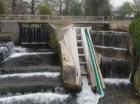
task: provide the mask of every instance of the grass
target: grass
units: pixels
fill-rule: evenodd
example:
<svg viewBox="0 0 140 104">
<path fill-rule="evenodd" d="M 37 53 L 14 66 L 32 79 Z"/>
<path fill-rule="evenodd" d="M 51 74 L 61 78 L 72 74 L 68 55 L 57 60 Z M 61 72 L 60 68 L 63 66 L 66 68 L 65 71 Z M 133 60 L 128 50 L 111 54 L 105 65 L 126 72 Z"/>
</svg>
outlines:
<svg viewBox="0 0 140 104">
<path fill-rule="evenodd" d="M 140 66 L 140 65 L 139 65 L 136 73 L 134 77 L 134 86 L 137 91 L 138 95 L 139 97 L 140 95 L 140 68 L 139 70 Z"/>
<path fill-rule="evenodd" d="M 53 23 L 53 25 L 57 28 L 63 28 L 71 24 L 66 22 L 64 23 Z"/>
<path fill-rule="evenodd" d="M 108 22 L 112 25 L 125 25 L 129 26 L 131 24 L 132 20 L 111 20 Z"/>
</svg>

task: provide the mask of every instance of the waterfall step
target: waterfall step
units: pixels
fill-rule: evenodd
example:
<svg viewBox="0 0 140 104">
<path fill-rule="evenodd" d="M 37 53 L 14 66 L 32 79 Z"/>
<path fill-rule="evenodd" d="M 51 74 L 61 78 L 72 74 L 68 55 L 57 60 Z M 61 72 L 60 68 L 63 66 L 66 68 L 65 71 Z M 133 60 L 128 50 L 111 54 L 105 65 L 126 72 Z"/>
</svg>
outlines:
<svg viewBox="0 0 140 104">
<path fill-rule="evenodd" d="M 82 43 L 82 40 L 77 40 L 77 43 Z"/>
<path fill-rule="evenodd" d="M 27 74 L 18 74 L 2 75 L 0 77 L 0 90 L 1 94 L 6 94 L 7 92 L 12 93 L 16 92 L 17 94 L 17 92 L 21 93 L 26 92 L 34 92 L 43 90 L 47 90 L 57 86 L 60 86 L 61 85 L 60 80 L 60 73 L 27 73 L 29 74 L 25 73 Z"/>
<path fill-rule="evenodd" d="M 53 66 L 47 65 L 49 66 L 45 65 L 47 66 L 39 65 L 41 66 L 28 66 L 18 67 L 6 68 L 0 69 L 0 74 L 8 74 L 21 73 L 25 73 L 38 72 L 60 72 L 61 70 L 60 66 Z"/>
<path fill-rule="evenodd" d="M 128 49 L 122 48 L 106 47 L 100 46 L 94 46 L 97 53 L 101 54 L 103 57 L 108 57 L 115 58 L 126 59 L 130 59 L 131 57 L 130 53 L 129 53 Z"/>
<path fill-rule="evenodd" d="M 122 32 L 108 31 L 91 31 L 90 34 L 91 32 L 91 37 L 94 45 L 105 46 L 113 47 L 120 48 L 127 48 L 128 47 L 129 37 L 130 36 L 128 32 Z"/>
<path fill-rule="evenodd" d="M 48 65 L 56 66 L 60 65 L 59 63 L 59 59 L 57 59 L 57 57 L 54 53 L 50 52 L 45 52 L 47 53 L 21 53 L 23 54 L 19 53 L 11 55 L 7 60 L 6 60 L 2 63 L 1 64 L 1 68 L 7 68 L 18 67 L 29 66 L 33 66 Z"/>
<path fill-rule="evenodd" d="M 80 65 L 84 65 L 88 63 L 85 62 L 80 62 Z"/>
<path fill-rule="evenodd" d="M 81 75 L 83 76 L 87 76 L 90 75 L 86 72 L 81 72 Z"/>
<path fill-rule="evenodd" d="M 101 62 L 101 70 L 103 74 L 103 77 L 106 78 L 122 78 L 120 79 L 125 78 L 129 78 L 131 70 L 131 61 L 123 59 L 113 58 L 106 57 L 102 57 Z"/>
<path fill-rule="evenodd" d="M 85 54 L 78 54 L 79 56 L 83 56 L 84 58 Z"/>
<path fill-rule="evenodd" d="M 46 42 L 21 42 L 21 45 L 26 45 L 30 44 L 33 45 L 40 44 L 44 45 L 48 43 Z"/>
</svg>

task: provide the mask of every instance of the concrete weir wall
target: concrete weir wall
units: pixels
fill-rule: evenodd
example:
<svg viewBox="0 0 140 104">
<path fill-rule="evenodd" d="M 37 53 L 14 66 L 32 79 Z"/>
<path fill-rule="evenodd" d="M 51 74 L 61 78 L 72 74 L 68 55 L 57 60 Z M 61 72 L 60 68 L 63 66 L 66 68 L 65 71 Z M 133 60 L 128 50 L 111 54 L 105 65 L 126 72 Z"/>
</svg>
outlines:
<svg viewBox="0 0 140 104">
<path fill-rule="evenodd" d="M 0 21 L 0 35 L 4 35 L 6 37 L 11 37 L 12 39 L 12 40 L 16 42 L 19 38 L 19 27 L 18 23 L 13 21 L 9 22 L 10 21 L 6 22 L 8 21 Z"/>
<path fill-rule="evenodd" d="M 57 28 L 52 25 L 51 24 L 52 29 L 56 32 L 54 33 L 56 36 L 60 46 L 61 55 L 62 69 L 62 79 L 64 86 L 70 90 L 74 90 L 77 91 L 81 89 L 82 83 L 81 79 L 80 66 L 77 60 L 78 60 L 78 55 L 75 54 L 78 54 L 78 51 L 75 45 L 76 43 L 77 45 L 76 41 L 72 41 L 72 40 L 76 40 L 76 37 L 72 35 L 76 35 L 75 34 L 73 30 L 73 25 L 67 26 L 69 27 L 61 28 Z"/>
</svg>

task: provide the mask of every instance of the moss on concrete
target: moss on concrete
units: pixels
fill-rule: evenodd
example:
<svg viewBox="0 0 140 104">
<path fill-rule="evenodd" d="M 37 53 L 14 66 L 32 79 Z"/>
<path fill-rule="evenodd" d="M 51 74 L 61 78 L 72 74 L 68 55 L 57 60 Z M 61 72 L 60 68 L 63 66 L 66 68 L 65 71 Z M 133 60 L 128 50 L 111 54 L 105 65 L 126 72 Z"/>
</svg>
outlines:
<svg viewBox="0 0 140 104">
<path fill-rule="evenodd" d="M 49 44 L 52 49 L 53 47 L 54 52 L 58 55 L 60 55 L 60 49 L 58 45 L 59 44 L 57 39 L 55 35 L 51 32 L 49 36 Z"/>
</svg>

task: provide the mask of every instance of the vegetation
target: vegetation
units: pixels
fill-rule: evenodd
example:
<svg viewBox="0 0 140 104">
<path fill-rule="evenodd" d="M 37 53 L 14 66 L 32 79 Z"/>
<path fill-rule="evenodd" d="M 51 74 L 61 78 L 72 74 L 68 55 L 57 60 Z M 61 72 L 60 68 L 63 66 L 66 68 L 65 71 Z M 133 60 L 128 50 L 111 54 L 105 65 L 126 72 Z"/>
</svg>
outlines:
<svg viewBox="0 0 140 104">
<path fill-rule="evenodd" d="M 54 51 L 58 56 L 60 52 L 58 44 L 59 44 L 57 39 L 55 35 L 51 32 L 50 31 L 49 39 L 49 43 L 51 48 L 53 48 Z"/>
<path fill-rule="evenodd" d="M 8 8 L 6 4 L 8 2 L 6 0 L 2 1 L 4 0 L 0 0 L 0 14 L 6 14 L 8 12 Z"/>
<path fill-rule="evenodd" d="M 133 0 L 134 2 L 133 9 L 136 15 L 135 16 L 136 18 L 140 18 L 140 0 Z"/>
<path fill-rule="evenodd" d="M 71 15 L 78 16 L 82 15 L 99 16 L 109 16 L 111 14 L 110 9 L 110 7 L 109 0 L 0 0 L 0 13 L 3 14 L 8 12 L 14 14 L 29 14 L 29 13 L 33 15 L 38 13 L 38 10 L 40 14 L 51 14 L 50 11 L 57 15 Z"/>
<path fill-rule="evenodd" d="M 130 25 L 129 29 L 129 33 L 132 35 L 134 48 L 135 51 L 140 52 L 140 19 L 137 19 L 133 21 L 132 22 Z"/>
<path fill-rule="evenodd" d="M 51 15 L 51 10 L 48 4 L 46 2 L 45 4 L 39 7 L 39 14 L 44 15 Z"/>
<path fill-rule="evenodd" d="M 139 97 L 140 95 L 140 69 L 138 69 L 135 74 L 134 77 L 134 87 Z M 137 67 L 140 68 L 140 66 Z"/>
<path fill-rule="evenodd" d="M 134 88 L 140 97 L 140 19 L 135 19 L 137 20 L 132 21 L 132 23 L 131 23 L 129 28 L 129 32 L 131 35 L 133 39 L 133 47 L 134 49 L 133 48 L 134 63 L 133 62 L 134 66 L 134 70 L 132 76 L 132 80 Z"/>
<path fill-rule="evenodd" d="M 125 3 L 121 6 L 119 12 L 120 10 L 120 15 L 123 17 L 127 16 L 131 16 L 132 12 L 133 14 L 133 9 L 131 3 L 127 2 L 123 2 Z"/>
<path fill-rule="evenodd" d="M 92 16 L 110 16 L 111 13 L 110 9 L 111 7 L 108 0 L 85 0 L 85 15 Z"/>
</svg>

